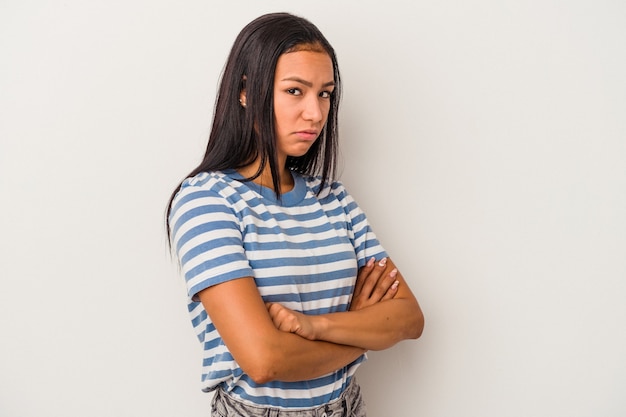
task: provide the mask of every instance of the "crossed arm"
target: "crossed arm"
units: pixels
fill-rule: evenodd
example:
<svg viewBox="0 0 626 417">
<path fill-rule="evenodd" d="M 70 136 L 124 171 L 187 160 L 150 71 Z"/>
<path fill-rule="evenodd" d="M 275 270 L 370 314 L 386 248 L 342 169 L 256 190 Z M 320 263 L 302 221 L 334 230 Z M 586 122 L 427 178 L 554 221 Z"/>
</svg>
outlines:
<svg viewBox="0 0 626 417">
<path fill-rule="evenodd" d="M 199 297 L 232 355 L 244 371 L 258 384 L 273 380 L 296 381 L 315 378 L 336 370 L 352 362 L 367 350 L 385 349 L 404 339 L 420 337 L 423 327 L 423 317 L 420 307 L 405 281 L 391 260 L 382 263 L 371 260 L 359 273 L 351 306 L 348 312 L 312 316 L 295 312 L 276 303 L 264 304 L 252 277 L 247 277 L 212 286 L 200 292 Z"/>
<path fill-rule="evenodd" d="M 307 315 L 290 310 L 277 303 L 268 304 L 268 310 L 276 327 L 283 331 L 295 333 L 309 340 L 320 340 L 360 347 L 367 350 L 380 350 L 388 348 L 402 340 L 419 338 L 423 328 L 423 316 L 417 301 L 400 273 L 390 260 L 384 259 L 376 265 L 371 259 L 361 272 L 350 311 L 346 312 L 318 315 Z"/>
</svg>

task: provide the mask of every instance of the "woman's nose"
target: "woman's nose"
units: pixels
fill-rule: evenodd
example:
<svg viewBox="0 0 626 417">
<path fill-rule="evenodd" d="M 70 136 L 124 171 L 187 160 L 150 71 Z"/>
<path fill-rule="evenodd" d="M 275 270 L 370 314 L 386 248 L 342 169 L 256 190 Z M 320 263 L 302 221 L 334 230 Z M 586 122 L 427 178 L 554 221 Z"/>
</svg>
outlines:
<svg viewBox="0 0 626 417">
<path fill-rule="evenodd" d="M 303 115 L 303 119 L 315 122 L 319 122 L 323 119 L 322 109 L 318 97 L 314 96 L 306 100 L 304 104 Z"/>
</svg>

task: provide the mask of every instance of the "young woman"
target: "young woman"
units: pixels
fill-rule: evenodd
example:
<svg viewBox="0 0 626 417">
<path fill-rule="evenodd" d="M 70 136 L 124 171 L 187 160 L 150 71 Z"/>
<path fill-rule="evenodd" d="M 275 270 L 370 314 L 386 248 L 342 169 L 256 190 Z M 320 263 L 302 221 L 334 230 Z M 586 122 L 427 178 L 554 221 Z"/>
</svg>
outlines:
<svg viewBox="0 0 626 417">
<path fill-rule="evenodd" d="M 365 416 L 365 408 L 354 375 L 367 350 L 383 350 L 402 340 L 420 337 L 423 326 L 423 315 L 405 280 L 379 244 L 364 215 L 342 184 L 333 180 L 337 146 L 337 115 L 341 86 L 335 51 L 316 27 L 307 20 L 287 13 L 263 15 L 247 25 L 236 38 L 223 73 L 205 157 L 173 193 L 168 206 L 168 233 L 181 264 L 188 288 L 190 317 L 204 351 L 202 381 L 205 392 L 216 390 L 212 408 L 213 416 Z"/>
</svg>

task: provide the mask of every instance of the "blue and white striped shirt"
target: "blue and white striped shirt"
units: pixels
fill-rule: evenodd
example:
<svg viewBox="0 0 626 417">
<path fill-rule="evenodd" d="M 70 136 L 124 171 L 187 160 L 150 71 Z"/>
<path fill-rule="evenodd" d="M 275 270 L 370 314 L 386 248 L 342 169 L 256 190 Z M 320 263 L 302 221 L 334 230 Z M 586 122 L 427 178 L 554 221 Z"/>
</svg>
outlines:
<svg viewBox="0 0 626 417">
<path fill-rule="evenodd" d="M 197 297 L 198 292 L 208 287 L 234 279 L 249 276 L 253 277 L 264 302 L 277 302 L 291 309 L 308 314 L 320 314 L 346 311 L 349 306 L 358 270 L 371 257 L 381 258 L 387 256 L 370 227 L 364 214 L 339 182 L 328 184 L 318 196 L 319 179 L 294 173 L 294 188 L 277 199 L 273 191 L 252 182 L 245 182 L 235 170 L 221 172 L 202 173 L 184 181 L 172 204 L 170 222 L 173 242 L 187 283 L 191 321 L 204 350 L 202 377 L 202 390 L 211 391 L 220 385 L 233 396 L 249 404 L 290 409 L 315 407 L 336 399 L 346 387 L 365 355 L 343 368 L 316 379 L 299 382 L 274 381 L 257 385 L 236 363 Z"/>
</svg>

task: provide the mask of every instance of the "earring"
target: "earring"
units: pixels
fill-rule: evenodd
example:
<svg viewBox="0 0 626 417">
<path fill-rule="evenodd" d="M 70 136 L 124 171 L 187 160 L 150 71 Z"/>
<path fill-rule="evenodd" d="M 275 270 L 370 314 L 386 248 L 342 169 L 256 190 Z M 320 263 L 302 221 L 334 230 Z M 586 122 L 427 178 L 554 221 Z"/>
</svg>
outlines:
<svg viewBox="0 0 626 417">
<path fill-rule="evenodd" d="M 240 98 L 239 101 L 242 107 L 246 108 L 246 102 L 244 101 Z"/>
</svg>

